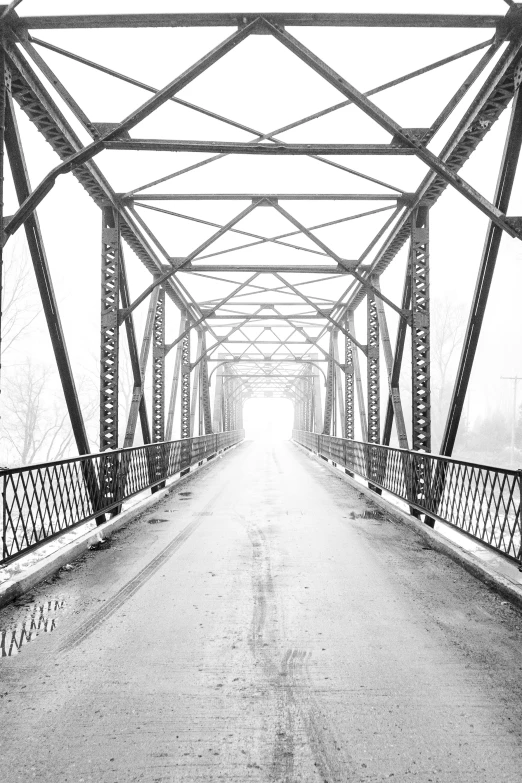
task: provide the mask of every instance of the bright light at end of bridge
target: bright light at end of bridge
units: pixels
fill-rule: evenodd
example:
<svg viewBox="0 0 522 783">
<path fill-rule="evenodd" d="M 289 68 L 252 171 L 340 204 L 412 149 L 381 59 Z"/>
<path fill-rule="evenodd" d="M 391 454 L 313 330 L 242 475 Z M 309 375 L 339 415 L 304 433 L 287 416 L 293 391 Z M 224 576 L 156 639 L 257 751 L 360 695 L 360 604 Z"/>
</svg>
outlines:
<svg viewBox="0 0 522 783">
<path fill-rule="evenodd" d="M 290 400 L 281 398 L 255 398 L 244 401 L 244 421 L 245 435 L 246 439 L 283 440 L 290 439 L 292 431 L 294 411 L 293 404 Z"/>
</svg>

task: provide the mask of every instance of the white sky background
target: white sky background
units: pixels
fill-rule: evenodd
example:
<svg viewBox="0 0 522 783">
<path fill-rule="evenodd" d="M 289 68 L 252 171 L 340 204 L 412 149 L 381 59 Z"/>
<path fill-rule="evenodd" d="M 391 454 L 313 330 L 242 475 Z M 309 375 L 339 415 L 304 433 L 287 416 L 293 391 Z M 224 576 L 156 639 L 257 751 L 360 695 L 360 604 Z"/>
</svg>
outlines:
<svg viewBox="0 0 522 783">
<path fill-rule="evenodd" d="M 252 36 L 178 95 L 265 133 L 341 100 L 342 96 L 269 36 Z M 96 376 L 99 351 L 100 212 L 71 174 L 62 176 L 38 210 L 75 374 Z M 366 30 L 297 28 L 289 31 L 362 91 L 489 38 L 489 30 Z M 160 88 L 230 34 L 225 28 L 198 29 L 34 31 L 33 35 Z M 477 415 L 493 407 L 509 409 L 512 389 L 500 376 L 522 374 L 520 306 L 522 250 L 519 241 L 504 237 L 471 384 L 471 413 Z M 159 192 L 381 192 L 385 189 L 301 157 L 236 156 L 218 162 L 154 188 Z M 289 2 L 180 3 L 134 0 L 68 0 L 24 0 L 17 10 L 19 15 L 103 13 L 254 11 L 340 11 L 504 14 L 508 6 L 501 0 L 439 0 L 432 2 L 393 0 L 354 2 Z M 431 213 L 431 300 L 449 300 L 469 308 L 487 224 L 487 219 L 449 186 Z M 427 127 L 479 59 L 482 51 L 372 99 L 404 127 Z M 150 95 L 45 50 L 39 50 L 93 122 L 119 122 Z M 95 159 L 117 191 L 125 191 L 207 156 L 182 153 L 129 153 L 105 151 Z M 230 140 L 249 140 L 252 136 L 169 103 L 131 132 L 135 137 Z M 352 106 L 280 137 L 289 142 L 388 142 L 390 137 Z M 509 114 L 507 110 L 461 172 L 464 178 L 491 200 Z M 414 190 L 427 169 L 412 157 L 343 159 L 339 161 L 406 189 Z M 141 210 L 170 254 L 183 257 L 214 231 Z M 356 258 L 389 213 L 323 231 L 317 234 L 344 258 Z M 35 186 L 59 160 L 23 115 L 18 114 L 32 181 Z M 287 206 L 306 226 L 365 210 L 380 204 L 309 204 L 300 202 Z M 224 223 L 244 207 L 244 203 L 168 203 L 157 205 Z M 273 211 L 258 209 L 241 224 L 242 229 L 268 235 L 293 228 Z M 17 353 L 30 355 L 38 362 L 54 364 L 43 318 Z M 395 262 L 382 277 L 382 290 L 398 303 L 404 275 L 403 264 Z M 149 284 L 149 273 L 126 251 L 132 298 Z M 189 286 L 202 299 L 219 295 L 225 290 L 190 277 Z M 522 177 L 517 177 L 509 214 L 522 214 Z M 286 262 L 298 259 L 298 254 L 270 246 L 270 260 Z M 177 316 L 171 302 L 168 309 L 167 341 L 177 332 Z M 242 261 L 268 260 L 266 245 L 242 256 Z M 16 200 L 7 182 L 6 214 L 16 210 Z M 215 244 L 215 250 L 239 244 L 232 234 Z M 139 343 L 146 306 L 141 306 L 136 320 Z M 452 128 L 469 102 L 467 98 L 451 120 Z M 441 133 L 430 147 L 437 152 L 446 137 Z M 15 372 L 16 359 L 8 357 L 5 373 Z M 359 332 L 364 337 L 364 307 L 360 307 Z M 87 144 L 89 138 L 76 122 L 75 129 Z M 325 293 L 343 290 L 340 280 Z M 294 238 L 299 245 L 310 246 L 308 240 Z M 396 320 L 388 315 L 393 334 Z"/>
</svg>

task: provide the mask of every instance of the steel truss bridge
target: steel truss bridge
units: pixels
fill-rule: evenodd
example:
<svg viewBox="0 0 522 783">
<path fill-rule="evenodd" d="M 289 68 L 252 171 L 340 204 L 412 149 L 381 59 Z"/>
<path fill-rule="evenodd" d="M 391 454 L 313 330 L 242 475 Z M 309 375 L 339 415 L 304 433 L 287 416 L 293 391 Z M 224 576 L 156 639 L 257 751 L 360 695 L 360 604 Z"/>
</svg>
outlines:
<svg viewBox="0 0 522 783">
<path fill-rule="evenodd" d="M 522 218 L 508 210 L 522 139 L 522 4 L 511 2 L 505 16 L 420 14 L 312 13 L 247 13 L 18 16 L 13 4 L 3 7 L 0 86 L 1 180 L 11 175 L 19 204 L 14 214 L 2 215 L 3 246 L 20 230 L 25 233 L 79 457 L 4 472 L 4 562 L 78 522 L 118 511 L 124 499 L 144 489 L 161 487 L 165 480 L 242 439 L 244 401 L 257 396 L 287 397 L 295 403 L 294 439 L 367 480 L 378 492 L 385 488 L 408 502 L 413 513 L 447 520 L 515 559 L 520 558 L 520 474 L 451 459 L 502 236 L 522 238 Z M 101 268 L 99 445 L 89 444 L 37 211 L 61 176 L 74 177 L 100 210 Z M 430 210 L 449 187 L 457 191 L 489 220 L 466 332 L 440 452 L 432 456 L 430 385 Z M 336 103 L 277 129 L 255 128 L 179 97 L 181 92 L 232 52 L 259 36 L 269 37 L 339 93 Z M 301 41 L 300 29 L 327 28 L 428 28 L 443 35 L 448 29 L 484 29 L 484 41 L 362 92 Z M 149 84 L 56 44 L 56 31 L 82 30 L 92 36 L 92 53 L 100 30 L 222 27 L 222 41 L 169 83 Z M 285 192 L 196 192 L 178 187 L 187 172 L 204 172 L 224 159 L 239 160 L 241 156 L 303 156 L 360 184 L 360 191 L 310 192 L 299 188 Z M 373 97 L 469 56 L 474 59 L 463 81 L 452 85 L 449 99 L 428 127 L 402 127 Z M 143 97 L 130 114 L 114 123 L 85 113 L 82 100 L 51 64 L 64 61 L 112 79 L 114 90 L 125 84 L 141 90 Z M 285 134 L 351 106 L 374 124 L 386 141 L 347 143 L 285 141 Z M 490 201 L 461 177 L 461 169 L 506 109 L 511 113 L 494 195 Z M 141 137 L 141 124 L 173 103 L 220 125 L 240 141 L 178 139 L 167 122 L 163 137 Z M 112 183 L 98 157 L 160 153 L 166 167 L 161 175 L 124 193 Z M 18 119 L 23 112 L 61 161 L 37 183 L 30 182 Z M 365 172 L 365 159 L 387 161 L 398 156 L 421 161 L 426 172 L 413 190 Z M 322 239 L 329 227 L 368 221 L 379 223 L 360 253 Z M 153 220 L 189 221 L 195 234 L 191 252 L 174 254 Z M 118 420 L 121 344 L 126 340 L 132 368 L 132 402 L 126 422 Z M 381 277 L 405 247 L 408 255 L 402 295 L 395 297 L 381 286 Z M 128 265 L 140 262 L 149 273 L 149 282 L 135 298 L 130 293 Z M 335 208 L 330 219 L 310 225 L 301 215 L 302 203 Z M 166 320 L 173 303 L 179 314 L 179 330 L 174 340 L 166 341 Z M 275 217 L 287 227 L 276 235 L 247 227 Z M 217 206 L 214 220 L 183 212 L 187 205 Z M 149 307 L 141 343 L 134 317 L 140 304 Z M 402 373 L 411 375 L 411 397 L 405 400 L 398 385 Z M 176 169 L 174 152 L 196 155 L 192 164 Z M 145 377 L 152 372 L 152 400 L 144 399 Z M 223 203 L 231 202 L 232 217 L 223 221 Z M 280 249 L 292 252 L 288 263 L 277 260 Z M 389 319 L 398 323 L 394 345 L 390 336 Z M 173 372 L 165 372 L 168 354 L 173 355 Z M 407 334 L 411 336 L 411 355 L 406 357 Z M 212 297 L 200 296 L 202 281 Z M 346 205 L 347 214 L 339 218 L 338 205 Z M 360 329 L 361 312 L 365 313 L 366 329 Z M 389 445 L 394 434 L 399 448 Z"/>
</svg>

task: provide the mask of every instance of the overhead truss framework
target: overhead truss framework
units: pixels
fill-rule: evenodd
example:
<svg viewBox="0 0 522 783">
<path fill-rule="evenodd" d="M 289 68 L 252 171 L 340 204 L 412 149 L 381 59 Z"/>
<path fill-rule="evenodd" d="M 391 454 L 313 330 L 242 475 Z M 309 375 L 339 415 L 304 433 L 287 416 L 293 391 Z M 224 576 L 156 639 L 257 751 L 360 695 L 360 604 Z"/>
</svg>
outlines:
<svg viewBox="0 0 522 783">
<path fill-rule="evenodd" d="M 144 443 L 242 427 L 245 399 L 272 396 L 292 399 L 295 427 L 389 445 L 394 425 L 399 446 L 427 451 L 431 450 L 429 214 L 448 186 L 458 192 L 488 219 L 488 232 L 442 449 L 452 454 L 502 234 L 522 239 L 522 217 L 509 214 L 509 201 L 522 140 L 522 3 L 510 3 L 505 15 L 323 13 L 248 13 L 19 16 L 11 6 L 0 7 L 2 46 L 0 56 L 0 182 L 6 177 L 5 148 L 18 200 L 17 210 L 2 219 L 2 248 L 17 231 L 25 230 L 78 452 L 133 445 L 138 423 Z M 89 445 L 36 211 L 61 176 L 74 176 L 101 211 L 100 443 Z M 274 128 L 257 128 L 237 117 L 228 117 L 186 98 L 186 89 L 254 35 L 269 38 L 339 94 L 337 102 Z M 429 29 L 435 38 L 447 29 L 485 31 L 482 40 L 432 61 L 363 91 L 351 81 L 357 74 L 339 73 L 300 40 L 300 29 Z M 68 30 L 81 29 L 90 32 L 95 53 L 97 30 L 190 28 L 223 28 L 223 40 L 180 74 L 172 73 L 151 84 L 73 50 Z M 336 178 L 336 188 L 311 193 L 290 182 L 286 192 L 260 190 L 253 178 L 251 190 L 217 192 L 210 179 L 217 160 L 227 164 L 259 157 L 301 160 Z M 464 80 L 447 86 L 446 102 L 428 124 L 404 128 L 373 96 L 407 85 L 458 60 L 466 64 Z M 73 60 L 77 67 L 131 87 L 139 97 L 133 110 L 116 121 L 86 114 L 81 86 L 64 77 L 64 66 Z M 496 194 L 491 201 L 465 180 L 460 170 L 506 108 L 512 107 Z M 163 135 L 142 134 L 142 124 L 173 105 L 231 131 L 231 139 L 169 137 L 176 125 L 166 122 Z M 335 118 L 349 108 L 376 130 L 369 139 L 296 141 L 293 132 L 327 116 Z M 59 163 L 31 187 L 17 120 L 22 111 L 61 159 Z M 115 172 L 122 151 L 127 156 L 160 155 L 164 171 L 129 188 L 107 175 L 106 160 Z M 124 331 L 132 370 L 132 400 L 122 419 L 120 361 Z M 403 295 L 381 286 L 381 276 L 392 263 L 403 263 L 408 242 Z M 129 262 L 136 257 L 151 275 L 148 285 L 132 298 L 129 287 Z M 207 193 L 183 185 L 194 171 L 210 174 Z M 397 176 L 397 158 L 419 173 L 416 186 Z M 148 308 L 140 347 L 134 319 L 141 304 Z M 401 399 L 399 380 L 410 369 L 411 401 Z M 407 331 L 411 337 L 410 364 L 404 362 Z M 149 374 L 152 388 L 149 422 L 146 395 Z M 410 440 L 404 416 L 405 408 L 411 412 Z M 176 241 L 182 226 L 189 243 Z M 392 320 L 396 334 L 393 347 L 388 321 Z"/>
</svg>

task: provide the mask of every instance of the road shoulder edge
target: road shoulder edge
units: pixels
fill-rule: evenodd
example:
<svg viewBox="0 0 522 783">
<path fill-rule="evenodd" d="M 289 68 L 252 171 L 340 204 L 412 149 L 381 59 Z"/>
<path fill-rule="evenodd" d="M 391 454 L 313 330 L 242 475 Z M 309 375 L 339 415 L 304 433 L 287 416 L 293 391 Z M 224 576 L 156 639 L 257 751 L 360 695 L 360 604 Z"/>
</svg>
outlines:
<svg viewBox="0 0 522 783">
<path fill-rule="evenodd" d="M 308 456 L 310 456 L 319 464 L 340 480 L 344 481 L 370 501 L 382 509 L 394 519 L 406 525 L 438 552 L 444 554 L 478 579 L 514 604 L 518 609 L 522 611 L 522 589 L 517 588 L 514 584 L 497 572 L 489 567 L 457 544 L 400 509 L 392 503 L 363 485 L 302 445 L 292 440 L 291 443 Z"/>
<path fill-rule="evenodd" d="M 245 441 L 241 441 L 216 455 L 201 466 L 193 466 L 188 474 L 181 476 L 166 487 L 145 498 L 134 506 L 109 520 L 103 524 L 87 531 L 76 539 L 46 556 L 33 565 L 22 571 L 0 585 L 0 610 L 82 555 L 98 542 L 131 522 L 141 514 L 148 512 L 165 499 L 171 492 L 176 491 L 196 475 L 213 466 L 217 457 L 223 457 L 234 450 Z M 65 535 L 71 531 L 64 531 Z"/>
</svg>

